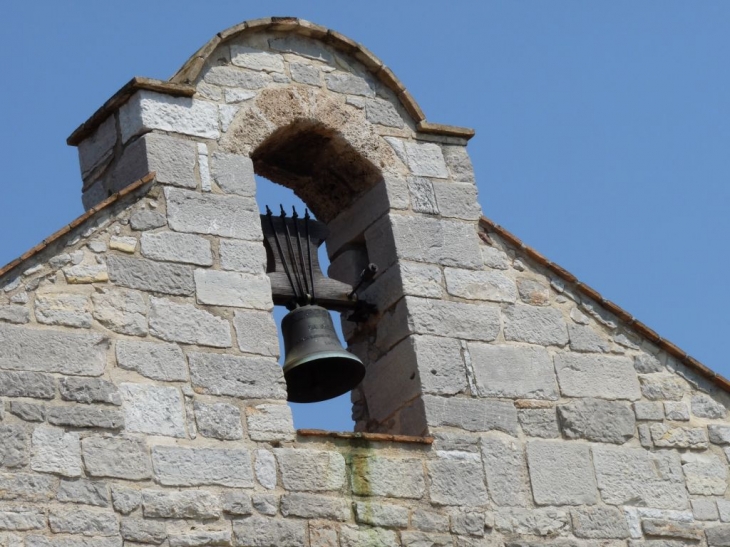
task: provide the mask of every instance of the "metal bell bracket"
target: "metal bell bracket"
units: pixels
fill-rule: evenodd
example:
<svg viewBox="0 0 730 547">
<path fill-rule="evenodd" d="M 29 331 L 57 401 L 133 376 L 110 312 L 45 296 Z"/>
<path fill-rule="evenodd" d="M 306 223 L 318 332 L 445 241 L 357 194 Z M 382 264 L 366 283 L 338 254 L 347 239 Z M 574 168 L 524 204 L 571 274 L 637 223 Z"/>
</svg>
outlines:
<svg viewBox="0 0 730 547">
<path fill-rule="evenodd" d="M 317 250 L 329 235 L 329 231 L 326 225 L 313 219 L 306 208 L 303 219 L 292 207 L 292 216 L 288 217 L 282 205 L 280 205 L 281 214 L 275 216 L 267 205 L 265 214 L 261 215 L 261 221 L 267 255 L 267 274 L 271 281 L 274 304 L 286 306 L 290 310 L 306 305 L 317 304 L 331 310 L 343 312 L 353 310 L 352 314 L 348 317 L 348 321 L 361 322 L 366 321 L 369 316 L 377 311 L 376 307 L 358 298 L 357 291 L 365 284 L 372 280 L 377 273 L 378 267 L 371 263 L 361 274 L 358 284 L 354 287 L 347 284 L 327 277 L 322 273 Z"/>
</svg>

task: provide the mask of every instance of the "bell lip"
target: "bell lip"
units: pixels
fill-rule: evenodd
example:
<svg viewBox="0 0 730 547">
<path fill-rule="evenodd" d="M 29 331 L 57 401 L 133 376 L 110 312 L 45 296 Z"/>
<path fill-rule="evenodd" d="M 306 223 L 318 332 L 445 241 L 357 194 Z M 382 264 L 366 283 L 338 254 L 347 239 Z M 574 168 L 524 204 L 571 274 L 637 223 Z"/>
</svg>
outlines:
<svg viewBox="0 0 730 547">
<path fill-rule="evenodd" d="M 319 352 L 297 360 L 295 365 L 293 362 L 285 362 L 282 368 L 285 374 L 290 370 L 313 360 L 336 358 L 346 359 L 357 362 L 364 367 L 364 363 L 355 355 L 343 349 L 338 351 L 331 351 Z"/>
</svg>

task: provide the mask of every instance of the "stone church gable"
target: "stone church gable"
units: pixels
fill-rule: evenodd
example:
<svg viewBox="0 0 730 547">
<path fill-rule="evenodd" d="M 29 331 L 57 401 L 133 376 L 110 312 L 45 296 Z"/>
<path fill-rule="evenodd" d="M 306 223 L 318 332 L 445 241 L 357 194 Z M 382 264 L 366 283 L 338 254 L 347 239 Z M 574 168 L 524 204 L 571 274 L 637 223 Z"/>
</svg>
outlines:
<svg viewBox="0 0 730 547">
<path fill-rule="evenodd" d="M 240 546 L 476 546 L 635 547 L 729 544 L 727 380 L 717 375 L 481 214 L 466 144 L 473 131 L 430 123 L 391 71 L 364 48 L 333 31 L 291 17 L 243 23 L 224 32 L 196 53 L 168 83 L 136 77 L 68 138 L 79 149 L 85 214 L 0 271 L 0 547 Z M 381 270 L 361 295 L 378 310 L 364 323 L 343 322 L 347 345 L 367 366 L 366 378 L 352 393 L 355 433 L 295 431 L 286 398 L 254 173 L 293 189 L 331 230 L 326 243 L 332 278 L 353 285 L 364 264 L 375 262 Z"/>
</svg>

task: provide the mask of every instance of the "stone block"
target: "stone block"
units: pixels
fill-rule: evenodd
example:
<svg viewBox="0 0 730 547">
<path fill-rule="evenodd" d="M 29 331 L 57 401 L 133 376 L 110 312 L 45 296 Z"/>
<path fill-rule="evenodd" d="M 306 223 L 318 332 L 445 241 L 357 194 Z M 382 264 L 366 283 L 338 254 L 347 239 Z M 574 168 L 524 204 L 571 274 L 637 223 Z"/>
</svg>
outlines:
<svg viewBox="0 0 730 547">
<path fill-rule="evenodd" d="M 271 295 L 271 285 L 268 277 L 262 274 L 254 275 L 237 272 L 199 269 L 195 271 L 196 296 L 199 303 L 218 306 L 237 307 L 256 309 L 268 311 L 273 309 L 273 303 Z"/>
<path fill-rule="evenodd" d="M 508 255 L 500 249 L 493 247 L 481 245 L 480 248 L 483 264 L 488 267 L 499 270 L 507 270 L 510 266 L 510 259 Z"/>
<path fill-rule="evenodd" d="M 217 152 L 212 155 L 212 176 L 219 188 L 225 193 L 230 194 L 234 194 L 247 197 L 254 197 L 256 194 L 256 183 L 254 177 L 253 161 L 247 156 L 236 155 Z"/>
<path fill-rule="evenodd" d="M 466 299 L 510 303 L 516 302 L 517 294 L 517 288 L 515 282 L 504 273 L 497 271 L 479 271 L 450 268 L 445 268 L 444 272 L 448 294 Z"/>
<path fill-rule="evenodd" d="M 389 223 L 398 260 L 409 260 L 459 268 L 479 269 L 482 265 L 477 233 L 472 223 L 409 215 L 391 214 L 386 218 Z M 397 257 L 376 256 L 383 251 L 370 252 L 372 245 L 368 240 L 368 250 L 371 257 L 380 267 L 385 268 Z M 388 242 L 388 250 L 393 243 Z"/>
<path fill-rule="evenodd" d="M 23 502 L 46 502 L 52 499 L 55 495 L 58 483 L 57 477 L 13 471 L 7 474 L 0 473 L 0 500 L 6 501 Z"/>
<path fill-rule="evenodd" d="M 55 380 L 52 376 L 40 373 L 28 372 L 0 372 L 0 396 L 13 397 L 29 397 L 43 399 L 51 399 L 55 398 L 56 386 Z"/>
<path fill-rule="evenodd" d="M 676 421 L 689 421 L 690 417 L 689 407 L 683 402 L 678 402 L 668 401 L 663 404 L 667 420 Z M 711 428 L 712 424 L 708 427 Z"/>
<path fill-rule="evenodd" d="M 389 504 L 355 501 L 353 504 L 356 522 L 376 526 L 390 528 L 407 528 L 409 521 L 409 511 L 407 507 Z"/>
<path fill-rule="evenodd" d="M 262 241 L 262 234 L 259 214 L 256 208 L 256 204 L 254 199 L 230 195 L 204 194 L 171 188 L 165 188 L 165 194 L 167 202 L 168 220 L 169 225 L 174 231 L 192 233 L 214 235 L 252 241 Z"/>
<path fill-rule="evenodd" d="M 120 163 L 113 174 L 113 185 L 118 190 L 149 172 L 156 172 L 155 180 L 163 184 L 193 189 L 198 185 L 195 170 L 197 155 L 196 143 L 185 139 L 150 132 L 128 146 L 125 150 Z"/>
<path fill-rule="evenodd" d="M 73 333 L 48 329 L 41 330 L 0 324 L 0 368 L 8 370 L 18 370 L 40 372 L 51 372 L 70 375 L 101 376 L 106 366 L 106 355 L 109 344 L 107 337 L 97 333 Z M 26 376 L 13 376 L 16 381 L 30 380 L 34 384 L 42 381 L 40 376 Z M 4 391 L 0 379 L 0 395 Z"/>
<path fill-rule="evenodd" d="M 448 426 L 476 432 L 484 432 L 498 430 L 517 437 L 517 411 L 512 403 L 503 401 L 457 397 L 447 398 L 426 395 L 423 397 L 427 420 L 430 426 Z"/>
<path fill-rule="evenodd" d="M 266 259 L 266 254 L 265 247 L 259 242 L 252 242 L 221 239 L 219 248 L 221 268 L 224 270 L 230 270 L 254 274 L 260 274 L 265 271 Z"/>
<path fill-rule="evenodd" d="M 475 375 L 479 394 L 486 397 L 543 399 L 556 400 L 558 396 L 558 389 L 551 357 L 545 349 L 519 346 L 495 345 L 470 342 L 468 346 Z"/>
<path fill-rule="evenodd" d="M 435 215 L 439 213 L 434 187 L 431 179 L 420 177 L 409 177 L 407 182 L 411 201 L 411 207 L 413 211 L 420 213 L 431 214 Z"/>
<path fill-rule="evenodd" d="M 0 305 L 0 321 L 16 324 L 24 324 L 29 322 L 30 318 L 30 313 L 27 307 L 15 305 Z"/>
<path fill-rule="evenodd" d="M 700 499 L 695 499 L 691 500 L 692 512 L 695 519 L 703 521 L 708 521 L 719 520 L 720 516 L 719 517 L 718 507 L 715 499 L 711 498 L 702 498 Z"/>
<path fill-rule="evenodd" d="M 281 514 L 285 517 L 293 516 L 311 519 L 319 518 L 340 521 L 346 521 L 350 519 L 350 510 L 349 503 L 344 499 L 314 494 L 300 493 L 294 493 L 282 496 L 281 503 Z"/>
<path fill-rule="evenodd" d="M 71 401 L 87 404 L 96 403 L 103 403 L 120 406 L 122 401 L 117 388 L 112 382 L 99 379 L 73 378 L 60 378 L 59 385 L 60 393 L 62 400 Z"/>
<path fill-rule="evenodd" d="M 141 375 L 155 380 L 168 381 L 187 381 L 188 377 L 187 365 L 182 350 L 175 344 L 169 344 L 124 340 L 117 340 L 116 345 L 116 356 L 118 366 L 123 369 L 134 371 Z"/>
<path fill-rule="evenodd" d="M 196 390 L 201 393 L 256 399 L 286 399 L 286 388 L 281 366 L 273 359 L 250 357 L 241 357 L 219 354 L 190 352 L 188 356 L 192 383 Z"/>
<path fill-rule="evenodd" d="M 251 90 L 261 89 L 267 85 L 271 81 L 271 77 L 263 73 L 254 72 L 239 68 L 230 66 L 213 66 L 208 68 L 204 75 L 204 79 L 206 83 L 228 87 L 233 87 Z"/>
<path fill-rule="evenodd" d="M 467 509 L 463 511 L 454 511 L 451 515 L 451 529 L 452 533 L 471 536 L 481 537 L 485 535 L 485 528 L 487 527 L 486 514 L 480 511 L 472 511 Z"/>
<path fill-rule="evenodd" d="M 185 422 L 185 412 L 182 397 L 178 389 L 171 387 L 155 386 L 144 384 L 120 383 L 119 388 L 123 403 L 123 408 L 127 431 L 133 432 L 182 438 L 186 437 Z"/>
<path fill-rule="evenodd" d="M 254 407 L 247 408 L 246 413 L 247 426 L 249 436 L 252 440 L 259 441 L 292 441 L 295 437 L 295 431 L 291 409 L 287 404 L 262 404 Z"/>
<path fill-rule="evenodd" d="M 391 102 L 380 99 L 371 99 L 364 102 L 366 119 L 371 123 L 381 125 L 388 127 L 403 128 L 405 124 L 396 107 Z"/>
<path fill-rule="evenodd" d="M 152 474 L 150 461 L 145 442 L 139 439 L 120 437 L 97 437 L 85 437 L 81 444 L 83 452 L 84 463 L 87 473 L 93 477 L 105 477 L 132 480 L 141 480 L 150 478 Z"/>
<path fill-rule="evenodd" d="M 696 394 L 692 396 L 691 405 L 692 414 L 698 417 L 712 419 L 723 419 L 726 417 L 727 411 L 723 405 L 707 395 L 703 394 Z"/>
<path fill-rule="evenodd" d="M 187 533 L 180 534 L 176 533 L 169 536 L 169 547 L 193 547 L 206 545 L 207 546 L 227 546 L 231 545 L 232 537 L 232 532 L 228 530 L 215 531 L 217 530 L 205 531 L 201 530 Z"/>
<path fill-rule="evenodd" d="M 327 88 L 332 91 L 345 94 L 369 97 L 374 97 L 375 93 L 372 84 L 363 78 L 352 74 L 346 73 L 338 72 L 324 75 Z"/>
<path fill-rule="evenodd" d="M 146 490 L 142 492 L 142 504 L 144 516 L 150 518 L 183 519 L 218 519 L 221 514 L 221 506 L 219 497 L 209 492 L 198 490 L 174 491 L 166 490 L 162 491 Z"/>
<path fill-rule="evenodd" d="M 0 466 L 10 468 L 25 466 L 28 462 L 29 453 L 28 448 L 28 439 L 24 426 L 17 424 L 10 424 L 8 425 L 0 425 Z"/>
<path fill-rule="evenodd" d="M 491 501 L 500 506 L 528 506 L 531 500 L 530 489 L 523 444 L 516 439 L 501 435 L 490 434 L 481 438 L 481 447 L 482 459 Z"/>
<path fill-rule="evenodd" d="M 250 488 L 254 486 L 252 464 L 250 453 L 242 449 L 186 448 L 170 446 L 157 446 L 152 449 L 152 462 L 156 480 L 161 484 L 171 486 L 188 486 L 215 485 L 244 488 Z"/>
<path fill-rule="evenodd" d="M 586 398 L 556 407 L 563 434 L 569 439 L 583 438 L 590 441 L 622 444 L 633 438 L 635 433 L 635 416 L 628 404 L 616 401 Z"/>
<path fill-rule="evenodd" d="M 488 501 L 488 496 L 484 478 L 484 470 L 480 461 L 468 460 L 445 459 L 427 462 L 431 503 L 438 505 L 450 505 L 476 507 L 486 505 Z"/>
<path fill-rule="evenodd" d="M 68 477 L 78 477 L 82 475 L 80 436 L 78 432 L 66 432 L 62 429 L 48 426 L 39 426 L 33 431 L 32 441 L 31 469 L 36 472 L 57 474 Z"/>
<path fill-rule="evenodd" d="M 369 366 L 362 384 L 363 393 L 367 401 L 371 419 L 380 421 L 385 419 L 411 399 L 421 392 L 417 359 L 415 349 L 415 342 L 412 337 L 408 337 L 392 348 L 389 352 Z M 425 371 L 425 375 L 431 374 Z"/>
<path fill-rule="evenodd" d="M 663 537 L 688 540 L 693 543 L 703 539 L 704 534 L 702 528 L 696 524 L 680 522 L 670 520 L 648 519 L 642 520 L 642 529 L 645 535 L 651 537 Z"/>
<path fill-rule="evenodd" d="M 80 479 L 78 480 L 61 480 L 57 496 L 58 501 L 66 503 L 77 503 L 102 507 L 108 507 L 110 502 L 107 484 L 102 482 Z"/>
<path fill-rule="evenodd" d="M 550 287 L 541 282 L 530 278 L 517 278 L 517 288 L 520 299 L 523 303 L 535 306 L 547 306 L 550 302 Z"/>
<path fill-rule="evenodd" d="M 629 531 L 627 523 L 623 513 L 620 509 L 612 507 L 602 506 L 586 507 L 572 509 L 571 512 L 574 534 L 580 538 L 595 539 L 624 539 L 629 537 Z"/>
<path fill-rule="evenodd" d="M 289 65 L 290 73 L 294 82 L 315 86 L 321 86 L 321 71 L 316 67 L 308 64 L 291 62 Z"/>
<path fill-rule="evenodd" d="M 45 405 L 16 401 L 11 401 L 10 404 L 9 412 L 22 420 L 30 422 L 41 422 L 45 420 L 46 414 L 46 409 Z"/>
<path fill-rule="evenodd" d="M 231 46 L 231 61 L 233 65 L 253 70 L 284 73 L 284 62 L 283 57 L 279 54 L 274 54 L 249 47 L 235 44 Z"/>
<path fill-rule="evenodd" d="M 345 460 L 339 452 L 332 452 L 304 449 L 278 448 L 273 450 L 277 460 L 283 485 L 286 490 L 297 491 L 319 491 L 338 490 L 344 485 L 345 475 Z"/>
<path fill-rule="evenodd" d="M 73 538 L 63 537 L 55 537 L 51 538 L 44 536 L 31 535 L 26 537 L 25 547 L 120 547 L 122 540 L 120 536 L 112 537 L 89 537 L 77 536 Z"/>
<path fill-rule="evenodd" d="M 634 356 L 634 366 L 637 372 L 641 374 L 660 372 L 664 371 L 664 368 L 660 361 L 654 356 L 646 353 L 642 353 Z"/>
<path fill-rule="evenodd" d="M 223 89 L 223 96 L 226 103 L 241 103 L 249 100 L 257 96 L 257 92 L 255 91 L 233 88 Z"/>
<path fill-rule="evenodd" d="M 417 547 L 420 545 L 428 545 L 431 547 L 443 547 L 447 544 L 438 543 L 431 540 L 435 539 L 424 534 L 401 532 L 401 542 L 399 542 L 396 533 L 391 530 L 382 530 L 379 528 L 358 528 L 354 526 L 343 526 L 340 530 L 340 547 L 359 547 L 375 545 L 379 547 L 398 547 L 402 545 L 406 547 Z"/>
<path fill-rule="evenodd" d="M 252 503 L 257 512 L 264 515 L 273 516 L 277 514 L 279 506 L 279 496 L 272 494 L 254 494 L 252 497 Z"/>
<path fill-rule="evenodd" d="M 140 90 L 119 109 L 119 121 L 122 139 L 125 144 L 134 136 L 153 130 L 167 131 L 210 139 L 216 139 L 221 135 L 218 128 L 217 107 L 214 103 L 187 97 L 174 97 L 146 90 Z"/>
<path fill-rule="evenodd" d="M 4 507 L 0 508 L 0 531 L 18 531 L 41 530 L 46 528 L 46 515 L 44 510 L 39 508 L 24 507 Z M 0 536 L 0 542 L 4 538 Z"/>
<path fill-rule="evenodd" d="M 721 445 L 725 445 L 730 444 L 730 425 L 710 424 L 708 428 L 709 439 L 711 443 Z"/>
<path fill-rule="evenodd" d="M 653 423 L 650 427 L 652 441 L 656 447 L 667 448 L 679 448 L 704 449 L 708 447 L 708 439 L 706 430 L 702 428 L 678 427 L 671 427 L 662 423 Z"/>
<path fill-rule="evenodd" d="M 730 545 L 730 525 L 723 524 L 718 526 L 708 527 L 705 532 L 707 542 L 709 547 L 724 547 Z"/>
<path fill-rule="evenodd" d="M 398 156 L 409 168 L 412 175 L 441 179 L 445 179 L 449 177 L 449 173 L 446 165 L 441 147 L 435 143 L 404 141 L 394 137 L 385 137 L 385 140 L 391 145 Z"/>
<path fill-rule="evenodd" d="M 642 401 L 638 401 L 633 403 L 634 412 L 637 420 L 648 421 L 660 421 L 664 419 L 664 408 L 661 403 Z"/>
<path fill-rule="evenodd" d="M 560 441 L 532 441 L 527 443 L 527 457 L 534 499 L 538 505 L 592 505 L 597 503 L 598 499 L 595 479 L 588 446 Z"/>
<path fill-rule="evenodd" d="M 578 352 L 601 353 L 611 352 L 611 343 L 597 332 L 597 330 L 588 325 L 567 324 L 570 342 L 570 350 Z"/>
<path fill-rule="evenodd" d="M 229 514 L 243 516 L 252 514 L 253 508 L 250 495 L 248 493 L 236 490 L 224 492 L 221 498 L 223 512 Z"/>
<path fill-rule="evenodd" d="M 558 382 L 562 395 L 568 397 L 592 397 L 608 399 L 619 399 L 638 400 L 641 396 L 638 379 L 630 359 L 623 357 L 559 353 L 554 356 L 554 363 L 558 378 Z"/>
<path fill-rule="evenodd" d="M 456 181 L 467 182 L 475 182 L 473 167 L 469 155 L 465 146 L 460 146 L 456 145 L 452 146 L 442 146 L 443 154 L 452 179 Z"/>
<path fill-rule="evenodd" d="M 688 505 L 687 493 L 684 483 L 679 455 L 675 452 L 665 451 L 653 453 L 640 448 L 598 446 L 593 448 L 593 460 L 596 472 L 596 477 L 602 500 L 609 505 L 629 505 L 650 507 L 660 509 L 686 509 Z"/>
<path fill-rule="evenodd" d="M 433 547 L 451 547 L 453 544 L 453 539 L 451 536 L 444 534 L 431 534 L 420 532 L 401 532 L 401 539 L 403 547 L 418 547 L 426 545 Z M 384 542 L 377 544 L 385 546 L 390 544 Z M 357 544 L 360 545 L 367 545 L 367 543 Z M 390 538 L 384 538 L 387 542 Z M 395 543 L 391 545 L 398 545 Z"/>
<path fill-rule="evenodd" d="M 97 129 L 80 143 L 78 147 L 79 160 L 82 178 L 86 178 L 89 175 L 98 167 L 106 163 L 113 157 L 114 147 L 117 137 L 115 117 L 111 115 L 99 125 Z"/>
<path fill-rule="evenodd" d="M 154 260 L 185 263 L 204 266 L 211 266 L 213 261 L 210 241 L 202 237 L 190 234 L 171 232 L 161 232 L 157 233 L 143 233 L 141 239 L 141 252 L 143 256 Z"/>
<path fill-rule="evenodd" d="M 226 320 L 188 304 L 179 304 L 168 300 L 151 297 L 149 322 L 150 332 L 153 336 L 169 342 L 177 342 L 224 348 L 232 346 L 232 342 L 230 324 Z"/>
<path fill-rule="evenodd" d="M 109 410 L 103 407 L 93 406 L 84 406 L 77 405 L 73 406 L 49 407 L 47 414 L 47 419 L 50 424 L 55 425 L 77 428 L 95 428 L 117 430 L 124 428 L 124 418 L 121 412 L 117 409 L 113 409 Z"/>
<path fill-rule="evenodd" d="M 501 327 L 500 310 L 497 306 L 462 303 L 410 297 L 405 297 L 405 303 L 408 314 L 408 326 L 410 331 L 415 334 L 423 334 L 470 340 L 487 341 L 495 340 Z"/>
<path fill-rule="evenodd" d="M 257 354 L 279 359 L 279 346 L 278 331 L 271 313 L 259 311 L 240 311 L 236 310 L 233 322 L 237 337 L 238 347 L 243 353 Z"/>
<path fill-rule="evenodd" d="M 461 343 L 457 340 L 426 336 L 413 336 L 412 339 L 415 345 L 415 354 L 417 358 L 417 365 L 420 370 L 420 379 L 423 392 L 439 395 L 451 395 L 465 391 L 467 387 L 466 371 L 461 353 Z"/>
<path fill-rule="evenodd" d="M 371 456 L 359 455 L 352 458 L 351 475 L 351 482 L 353 493 L 360 496 L 380 496 L 397 498 L 418 499 L 422 498 L 425 493 L 425 484 L 423 466 L 421 461 L 416 459 L 390 458 L 382 456 Z"/>
<path fill-rule="evenodd" d="M 124 515 L 128 515 L 140 507 L 142 502 L 142 491 L 134 489 L 117 486 L 112 486 L 112 503 L 114 510 Z"/>
<path fill-rule="evenodd" d="M 106 264 L 82 264 L 63 268 L 62 272 L 68 284 L 84 284 L 101 283 L 109 281 L 108 271 Z"/>
<path fill-rule="evenodd" d="M 243 438 L 243 431 L 240 410 L 235 405 L 224 403 L 205 404 L 195 400 L 194 406 L 196 423 L 198 432 L 205 437 L 214 438 L 221 440 L 235 440 Z"/>
<path fill-rule="evenodd" d="M 411 526 L 421 531 L 428 532 L 447 532 L 449 529 L 449 516 L 420 509 L 414 509 L 411 516 Z"/>
<path fill-rule="evenodd" d="M 120 286 L 150 292 L 181 296 L 191 296 L 194 292 L 193 272 L 191 267 L 179 264 L 157 262 L 151 260 L 109 255 L 107 261 L 111 281 Z"/>
<path fill-rule="evenodd" d="M 168 537 L 166 527 L 163 522 L 159 522 L 141 519 L 123 519 L 121 522 L 121 527 L 120 531 L 123 538 L 126 542 L 133 541 L 140 543 L 160 545 Z"/>
<path fill-rule="evenodd" d="M 137 209 L 130 215 L 130 225 L 133 230 L 140 231 L 152 230 L 166 225 L 167 221 L 164 215 L 157 211 L 145 209 Z"/>
<path fill-rule="evenodd" d="M 289 520 L 270 518 L 259 516 L 250 516 L 242 519 L 233 521 L 233 545 L 256 547 L 304 547 L 305 543 L 306 528 L 307 523 L 303 520 Z"/>
<path fill-rule="evenodd" d="M 93 317 L 103 326 L 117 333 L 135 336 L 145 336 L 147 332 L 147 305 L 143 296 L 140 292 L 118 289 L 103 289 L 92 295 L 93 311 Z"/>
<path fill-rule="evenodd" d="M 506 308 L 505 315 L 504 335 L 506 340 L 531 343 L 547 346 L 553 345 L 564 346 L 569 340 L 566 324 L 561 311 L 555 308 L 541 308 L 519 304 Z"/>
<path fill-rule="evenodd" d="M 704 454 L 686 453 L 682 454 L 681 459 L 688 492 L 693 495 L 724 495 L 728 485 L 727 479 L 728 471 L 726 463 L 722 461 L 715 455 L 709 452 Z"/>
<path fill-rule="evenodd" d="M 477 191 L 477 187 L 472 183 L 444 182 L 435 181 L 433 185 L 440 215 L 444 218 L 455 218 L 463 220 L 477 220 L 482 214 L 481 208 L 478 202 Z"/>
<path fill-rule="evenodd" d="M 137 237 L 111 236 L 109 244 L 109 249 L 114 250 L 118 250 L 125 253 L 132 254 L 136 251 L 137 243 Z"/>
<path fill-rule="evenodd" d="M 91 315 L 89 312 L 89 299 L 87 295 L 81 294 L 46 293 L 38 293 L 35 299 L 35 310 L 36 320 L 40 323 L 50 325 L 55 325 L 79 328 L 90 328 L 91 324 Z"/>
<path fill-rule="evenodd" d="M 255 453 L 255 462 L 254 469 L 256 478 L 260 485 L 269 490 L 276 488 L 277 482 L 277 463 L 274 454 L 268 450 L 262 449 L 258 449 Z"/>
<path fill-rule="evenodd" d="M 553 406 L 548 408 L 526 408 L 518 410 L 518 419 L 523 432 L 527 436 L 543 438 L 556 438 L 560 436 L 557 420 L 556 411 Z"/>
<path fill-rule="evenodd" d="M 688 389 L 686 381 L 675 375 L 653 375 L 649 376 L 640 376 L 639 379 L 641 383 L 641 391 L 644 397 L 650 400 L 664 400 L 677 401 L 681 400 L 684 394 Z"/>
</svg>

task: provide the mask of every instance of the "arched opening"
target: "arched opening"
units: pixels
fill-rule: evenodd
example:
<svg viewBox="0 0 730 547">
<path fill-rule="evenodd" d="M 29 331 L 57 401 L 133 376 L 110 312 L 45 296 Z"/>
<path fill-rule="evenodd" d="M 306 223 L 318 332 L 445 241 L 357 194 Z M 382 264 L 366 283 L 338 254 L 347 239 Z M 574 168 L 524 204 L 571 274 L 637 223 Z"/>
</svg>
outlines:
<svg viewBox="0 0 730 547">
<path fill-rule="evenodd" d="M 317 403 L 297 403 L 289 402 L 293 415 L 295 427 L 299 429 L 321 429 L 333 431 L 348 431 L 353 429 L 351 394 L 348 392 L 338 397 Z M 257 202 L 262 215 L 267 205 L 277 211 L 280 205 L 290 214 L 293 206 L 302 214 L 307 205 L 294 194 L 292 190 L 283 186 L 276 184 L 261 176 L 256 176 Z M 330 264 L 325 245 L 318 249 L 320 266 L 325 273 Z M 339 313 L 330 311 L 334 326 L 340 341 L 344 340 Z M 281 325 L 282 320 L 288 311 L 282 304 L 274 307 L 274 319 L 277 326 Z M 281 328 L 279 328 L 280 364 L 284 362 L 284 347 Z"/>
</svg>

